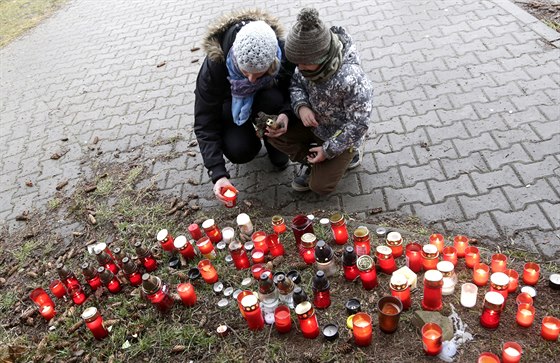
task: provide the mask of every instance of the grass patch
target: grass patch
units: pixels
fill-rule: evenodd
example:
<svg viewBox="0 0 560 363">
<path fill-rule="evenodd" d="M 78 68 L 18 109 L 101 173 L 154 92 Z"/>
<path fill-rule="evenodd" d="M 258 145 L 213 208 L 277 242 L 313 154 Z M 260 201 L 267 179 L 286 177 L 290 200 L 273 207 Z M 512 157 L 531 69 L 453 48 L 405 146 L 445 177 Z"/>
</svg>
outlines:
<svg viewBox="0 0 560 363">
<path fill-rule="evenodd" d="M 34 249 L 38 246 L 38 242 L 37 242 L 33 240 L 29 240 L 24 243 L 18 250 L 12 252 L 13 257 L 17 260 L 20 265 L 26 261 L 30 256 Z"/>
<path fill-rule="evenodd" d="M 13 307 L 14 304 L 18 301 L 18 297 L 16 293 L 13 291 L 8 291 L 0 295 L 0 312 L 4 313 L 5 312 L 10 311 Z"/>
<path fill-rule="evenodd" d="M 48 201 L 48 209 L 53 210 L 58 209 L 60 206 L 62 202 L 62 200 L 58 198 L 54 198 Z"/>
</svg>

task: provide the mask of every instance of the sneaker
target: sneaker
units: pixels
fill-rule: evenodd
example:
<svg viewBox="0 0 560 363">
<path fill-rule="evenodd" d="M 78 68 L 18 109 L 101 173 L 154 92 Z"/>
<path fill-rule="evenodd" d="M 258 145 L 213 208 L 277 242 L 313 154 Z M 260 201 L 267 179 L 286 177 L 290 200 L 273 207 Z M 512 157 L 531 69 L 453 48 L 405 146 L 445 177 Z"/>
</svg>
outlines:
<svg viewBox="0 0 560 363">
<path fill-rule="evenodd" d="M 311 167 L 307 165 L 303 164 L 302 164 L 298 173 L 298 174 L 293 180 L 291 185 L 294 190 L 300 192 L 309 191 L 310 189 L 309 184 L 309 180 L 311 169 Z"/>
<path fill-rule="evenodd" d="M 348 171 L 357 167 L 361 164 L 363 158 L 362 149 L 360 148 L 358 148 L 357 152 L 355 152 L 353 157 L 350 162 L 347 168 Z"/>
</svg>

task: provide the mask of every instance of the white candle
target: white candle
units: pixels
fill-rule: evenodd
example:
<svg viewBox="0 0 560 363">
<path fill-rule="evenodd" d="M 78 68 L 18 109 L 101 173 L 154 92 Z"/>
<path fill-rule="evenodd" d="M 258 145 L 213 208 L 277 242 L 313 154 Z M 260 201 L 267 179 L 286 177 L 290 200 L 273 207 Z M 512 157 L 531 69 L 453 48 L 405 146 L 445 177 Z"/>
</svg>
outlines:
<svg viewBox="0 0 560 363">
<path fill-rule="evenodd" d="M 474 307 L 476 304 L 477 298 L 478 288 L 475 284 L 471 283 L 464 283 L 461 287 L 461 295 L 460 299 L 461 305 L 465 307 L 470 308 Z"/>
<path fill-rule="evenodd" d="M 237 216 L 236 220 L 241 232 L 242 233 L 248 236 L 250 236 L 253 232 L 253 225 L 249 216 L 245 213 L 242 213 Z"/>
<path fill-rule="evenodd" d="M 222 230 L 222 239 L 224 243 L 228 244 L 233 240 L 235 236 L 235 232 L 233 228 L 231 227 L 224 227 Z"/>
</svg>

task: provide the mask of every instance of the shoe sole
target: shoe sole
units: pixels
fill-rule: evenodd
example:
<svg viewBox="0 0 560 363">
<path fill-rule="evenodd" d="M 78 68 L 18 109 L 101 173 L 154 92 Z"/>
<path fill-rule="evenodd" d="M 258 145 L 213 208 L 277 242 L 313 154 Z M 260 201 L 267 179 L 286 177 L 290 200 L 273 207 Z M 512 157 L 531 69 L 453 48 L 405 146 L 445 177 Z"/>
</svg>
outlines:
<svg viewBox="0 0 560 363">
<path fill-rule="evenodd" d="M 310 187 L 308 186 L 303 186 L 296 183 L 292 182 L 291 186 L 293 190 L 300 192 L 310 191 Z"/>
</svg>

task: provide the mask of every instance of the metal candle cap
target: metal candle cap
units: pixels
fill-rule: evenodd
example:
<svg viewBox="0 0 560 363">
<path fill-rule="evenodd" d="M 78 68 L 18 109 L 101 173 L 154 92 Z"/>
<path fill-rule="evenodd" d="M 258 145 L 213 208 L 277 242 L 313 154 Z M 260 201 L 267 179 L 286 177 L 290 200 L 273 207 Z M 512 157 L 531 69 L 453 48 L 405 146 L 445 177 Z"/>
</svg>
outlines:
<svg viewBox="0 0 560 363">
<path fill-rule="evenodd" d="M 390 287 L 395 290 L 400 291 L 405 290 L 408 286 L 408 282 L 407 278 L 403 275 L 398 273 L 393 273 L 390 280 Z"/>
<path fill-rule="evenodd" d="M 233 287 L 229 287 L 224 289 L 223 293 L 225 297 L 228 297 L 232 295 L 234 291 Z"/>
<path fill-rule="evenodd" d="M 388 232 L 386 239 L 388 244 L 397 244 L 398 242 L 402 242 L 402 237 L 400 233 L 398 232 L 390 232 L 389 234 Z"/>
<path fill-rule="evenodd" d="M 326 226 L 330 223 L 330 222 L 328 218 L 321 218 L 319 222 L 321 224 L 319 225 Z"/>
<path fill-rule="evenodd" d="M 181 262 L 179 258 L 178 257 L 174 257 L 169 260 L 169 267 L 174 268 L 172 269 L 177 269 L 181 268 Z"/>
<path fill-rule="evenodd" d="M 201 277 L 201 274 L 198 268 L 196 267 L 194 267 L 190 269 L 189 270 L 187 273 L 187 277 L 188 275 L 189 279 L 194 281 L 195 280 Z"/>
<path fill-rule="evenodd" d="M 386 229 L 382 227 L 378 227 L 376 230 L 376 235 L 380 238 L 385 238 L 386 234 L 387 236 L 387 231 Z"/>
<path fill-rule="evenodd" d="M 216 248 L 219 250 L 224 250 L 226 247 L 226 243 L 223 241 L 221 241 L 216 244 Z"/>
<path fill-rule="evenodd" d="M 437 270 L 443 273 L 444 274 L 449 273 L 454 271 L 454 266 L 452 262 L 448 261 L 441 261 L 437 263 Z"/>
<path fill-rule="evenodd" d="M 217 304 L 219 308 L 223 308 L 222 309 L 228 306 L 229 302 L 229 300 L 225 298 L 221 299 L 220 299 Z"/>
<path fill-rule="evenodd" d="M 93 307 L 87 307 L 83 312 L 81 316 L 82 318 L 83 319 L 87 321 L 91 319 L 97 315 L 97 308 Z"/>
<path fill-rule="evenodd" d="M 252 285 L 253 281 L 254 280 L 250 277 L 246 277 L 248 278 L 244 278 L 241 282 L 241 284 L 243 287 L 247 287 L 251 285 Z"/>
<path fill-rule="evenodd" d="M 219 282 L 214 283 L 213 286 L 213 291 L 216 293 L 220 293 L 222 292 L 224 288 L 223 283 Z"/>
<path fill-rule="evenodd" d="M 316 236 L 312 233 L 304 233 L 301 237 L 301 245 L 305 248 L 312 248 L 315 246 L 316 242 Z"/>
<path fill-rule="evenodd" d="M 424 276 L 425 280 L 432 282 L 437 282 L 442 280 L 443 279 L 443 275 L 440 271 L 436 270 L 429 270 L 425 272 Z"/>
<path fill-rule="evenodd" d="M 374 261 L 372 257 L 368 255 L 363 255 L 357 258 L 356 264 L 357 268 L 361 271 L 366 271 L 372 269 L 374 266 Z"/>
<path fill-rule="evenodd" d="M 560 274 L 551 274 L 549 278 L 549 285 L 552 289 L 559 290 L 560 288 Z"/>
<path fill-rule="evenodd" d="M 306 314 L 312 309 L 312 306 L 310 302 L 309 301 L 305 301 L 300 303 L 295 307 L 295 311 L 298 316 Z"/>
<path fill-rule="evenodd" d="M 296 284 L 302 283 L 301 282 L 301 277 L 298 271 L 296 270 L 291 270 L 285 275 L 289 278 Z"/>
<path fill-rule="evenodd" d="M 202 227 L 203 229 L 207 229 L 215 225 L 215 223 L 214 219 L 207 219 L 202 223 Z"/>
<path fill-rule="evenodd" d="M 224 259 L 227 264 L 232 264 L 233 262 L 233 257 L 230 255 L 226 255 Z"/>
<path fill-rule="evenodd" d="M 498 286 L 504 286 L 509 284 L 509 278 L 505 273 L 501 272 L 496 272 L 491 275 L 490 278 L 491 283 Z"/>
</svg>

